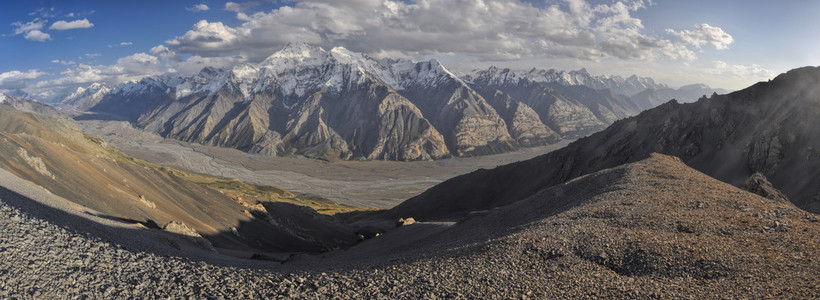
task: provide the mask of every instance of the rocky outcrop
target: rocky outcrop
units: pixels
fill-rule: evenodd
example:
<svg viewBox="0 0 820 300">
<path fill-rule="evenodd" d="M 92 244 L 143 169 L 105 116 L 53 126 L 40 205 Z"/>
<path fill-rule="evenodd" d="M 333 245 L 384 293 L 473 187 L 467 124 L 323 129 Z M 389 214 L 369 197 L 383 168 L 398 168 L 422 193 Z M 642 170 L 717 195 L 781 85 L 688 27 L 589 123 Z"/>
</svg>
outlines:
<svg viewBox="0 0 820 300">
<path fill-rule="evenodd" d="M 759 195 L 765 198 L 785 203 L 789 203 L 788 198 L 772 185 L 762 173 L 756 172 L 750 177 L 745 182 L 741 188 L 752 193 Z"/>
<path fill-rule="evenodd" d="M 415 219 L 411 217 L 407 217 L 409 218 L 401 218 L 397 221 L 396 225 L 397 227 L 408 226 L 413 224 L 416 223 Z"/>
<path fill-rule="evenodd" d="M 214 252 L 216 251 L 211 242 L 203 237 L 193 229 L 187 226 L 183 223 L 178 221 L 172 221 L 165 225 L 162 229 L 167 232 L 177 234 L 182 236 L 188 241 L 198 247 L 204 249 Z"/>
</svg>

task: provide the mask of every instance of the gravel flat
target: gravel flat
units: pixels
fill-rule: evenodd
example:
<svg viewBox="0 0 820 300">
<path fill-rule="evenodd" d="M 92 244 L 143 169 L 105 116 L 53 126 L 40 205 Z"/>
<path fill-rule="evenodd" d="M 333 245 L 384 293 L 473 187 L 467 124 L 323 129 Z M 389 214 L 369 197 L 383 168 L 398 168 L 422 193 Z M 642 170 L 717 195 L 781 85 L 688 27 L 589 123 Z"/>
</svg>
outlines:
<svg viewBox="0 0 820 300">
<path fill-rule="evenodd" d="M 552 145 L 526 149 L 504 154 L 474 157 L 454 158 L 432 161 L 405 162 L 389 161 L 342 161 L 330 163 L 313 159 L 293 157 L 279 157 L 248 154 L 235 149 L 206 146 L 165 139 L 153 133 L 142 131 L 123 121 L 94 121 L 77 121 L 82 132 L 102 138 L 124 153 L 139 159 L 201 173 L 238 179 L 251 183 L 278 187 L 297 192 L 318 195 L 340 203 L 360 207 L 387 209 L 449 178 L 483 168 L 490 168 L 535 157 L 565 146 L 568 141 Z"/>
</svg>

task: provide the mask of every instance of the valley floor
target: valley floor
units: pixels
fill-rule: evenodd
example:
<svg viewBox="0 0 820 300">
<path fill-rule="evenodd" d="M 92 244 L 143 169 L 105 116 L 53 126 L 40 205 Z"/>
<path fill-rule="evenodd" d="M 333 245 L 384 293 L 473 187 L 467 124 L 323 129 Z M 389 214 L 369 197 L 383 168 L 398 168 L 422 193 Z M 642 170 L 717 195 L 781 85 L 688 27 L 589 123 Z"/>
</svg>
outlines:
<svg viewBox="0 0 820 300">
<path fill-rule="evenodd" d="M 306 158 L 261 156 L 248 154 L 234 149 L 199 145 L 164 139 L 154 134 L 135 129 L 129 123 L 120 121 L 79 121 L 83 131 L 93 136 L 101 137 L 127 155 L 146 161 L 211 175 L 235 178 L 254 184 L 280 187 L 292 191 L 318 195 L 343 204 L 359 207 L 387 209 L 447 179 L 482 168 L 489 168 L 524 160 L 556 150 L 566 145 L 567 141 L 552 145 L 520 150 L 516 152 L 487 156 L 447 159 L 435 161 L 404 162 L 388 161 L 342 161 L 330 163 Z"/>
</svg>

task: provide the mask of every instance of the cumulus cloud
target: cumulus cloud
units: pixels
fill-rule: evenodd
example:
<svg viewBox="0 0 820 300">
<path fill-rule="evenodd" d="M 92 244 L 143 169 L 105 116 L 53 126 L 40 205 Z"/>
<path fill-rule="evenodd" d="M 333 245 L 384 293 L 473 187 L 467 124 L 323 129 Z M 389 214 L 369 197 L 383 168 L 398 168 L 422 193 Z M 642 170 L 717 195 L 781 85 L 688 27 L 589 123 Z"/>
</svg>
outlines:
<svg viewBox="0 0 820 300">
<path fill-rule="evenodd" d="M 88 19 L 77 20 L 68 22 L 63 20 L 57 21 L 52 24 L 49 29 L 61 31 L 65 30 L 90 28 L 94 26 L 93 23 L 89 22 Z"/>
<path fill-rule="evenodd" d="M 0 88 L 5 89 L 18 89 L 24 87 L 27 82 L 41 77 L 47 75 L 47 73 L 35 70 L 34 68 L 29 70 L 25 71 L 14 70 L 6 72 L 0 73 Z"/>
<path fill-rule="evenodd" d="M 210 9 L 207 4 L 197 4 L 189 8 L 185 8 L 188 10 L 194 12 L 199 12 L 206 11 Z"/>
<path fill-rule="evenodd" d="M 228 11 L 232 11 L 238 13 L 243 11 L 254 6 L 258 5 L 258 2 L 252 2 L 254 1 L 248 2 L 239 3 L 231 2 L 230 1 L 225 3 L 225 5 L 224 9 Z"/>
<path fill-rule="evenodd" d="M 163 45 L 157 45 L 159 46 L 152 47 L 149 52 L 154 55 L 159 57 L 167 61 L 180 61 L 182 60 L 179 55 L 177 55 L 174 51 Z"/>
<path fill-rule="evenodd" d="M 193 29 L 185 33 L 184 35 L 165 42 L 178 51 L 188 53 L 194 53 L 203 54 L 207 56 L 217 56 L 224 53 L 237 50 L 244 46 L 239 39 L 248 34 L 246 30 L 238 29 L 227 26 L 220 22 L 209 22 L 205 20 L 201 20 L 194 25 Z"/>
<path fill-rule="evenodd" d="M 123 72 L 127 74 L 149 74 L 157 72 L 159 70 L 160 64 L 159 59 L 155 56 L 144 53 L 136 53 L 136 54 L 118 59 L 116 66 L 122 69 Z"/>
<path fill-rule="evenodd" d="M 267 12 L 245 14 L 251 3 L 226 2 L 225 9 L 236 12 L 236 17 L 244 22 L 234 28 L 219 22 L 198 21 L 190 31 L 165 42 L 176 52 L 207 57 L 237 54 L 243 55 L 252 60 L 260 60 L 289 42 L 301 41 L 328 47 L 341 45 L 353 50 L 373 53 L 384 52 L 399 52 L 416 55 L 439 54 L 461 54 L 489 60 L 529 57 L 575 58 L 586 60 L 598 60 L 609 57 L 624 59 L 694 59 L 697 55 L 693 50 L 697 50 L 705 43 L 711 43 L 721 50 L 732 43 L 731 37 L 721 29 L 703 24 L 692 30 L 670 31 L 673 40 L 646 34 L 641 20 L 631 15 L 634 11 L 645 8 L 647 2 L 643 0 L 622 0 L 607 4 L 592 5 L 583 0 L 567 0 L 541 8 L 521 0 L 416 0 L 412 1 L 352 0 L 302 0 Z"/>
<path fill-rule="evenodd" d="M 667 29 L 668 32 L 679 37 L 682 42 L 693 45 L 700 49 L 704 44 L 712 44 L 717 49 L 721 50 L 728 49 L 728 46 L 734 42 L 733 37 L 718 27 L 714 27 L 704 23 L 705 24 L 698 24 L 694 30 L 686 30 L 676 31 L 672 29 Z"/>
<path fill-rule="evenodd" d="M 29 16 L 37 16 L 41 18 L 50 18 L 55 16 L 54 11 L 55 11 L 55 7 L 41 7 L 32 12 L 29 13 Z"/>
<path fill-rule="evenodd" d="M 45 20 L 36 20 L 25 23 L 19 22 L 20 21 L 10 24 L 14 27 L 16 27 L 14 30 L 14 35 L 18 35 L 34 30 L 38 30 L 42 29 L 46 22 Z"/>
<path fill-rule="evenodd" d="M 38 41 L 42 42 L 51 39 L 51 35 L 40 30 L 43 28 L 47 21 L 39 19 L 34 20 L 26 23 L 18 22 L 20 21 L 10 24 L 15 27 L 13 35 L 18 35 L 23 34 L 23 37 L 27 40 Z"/>
<path fill-rule="evenodd" d="M 55 59 L 50 61 L 55 64 L 68 65 L 73 65 L 77 63 L 73 61 L 67 61 Z"/>
<path fill-rule="evenodd" d="M 39 30 L 32 30 L 25 33 L 24 36 L 25 39 L 34 41 L 38 41 L 42 42 L 51 39 L 51 35 L 47 33 L 45 33 Z"/>
</svg>

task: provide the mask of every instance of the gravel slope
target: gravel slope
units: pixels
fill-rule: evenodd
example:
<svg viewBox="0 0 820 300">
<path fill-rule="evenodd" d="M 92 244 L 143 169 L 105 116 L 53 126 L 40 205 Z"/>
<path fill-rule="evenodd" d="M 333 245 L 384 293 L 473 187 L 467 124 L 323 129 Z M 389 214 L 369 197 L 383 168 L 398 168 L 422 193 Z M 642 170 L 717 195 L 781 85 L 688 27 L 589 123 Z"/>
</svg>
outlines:
<svg viewBox="0 0 820 300">
<path fill-rule="evenodd" d="M 511 205 L 478 214 L 443 230 L 436 230 L 422 241 L 410 245 L 390 244 L 388 236 L 404 234 L 425 223 L 415 224 L 386 233 L 383 241 L 376 237 L 348 250 L 316 256 L 298 255 L 283 265 L 260 262 L 245 263 L 176 257 L 113 242 L 117 237 L 100 237 L 57 225 L 58 221 L 44 220 L 19 202 L 26 200 L 13 192 L 0 193 L 0 298 L 59 298 L 77 296 L 96 298 L 415 298 L 577 298 L 582 297 L 657 298 L 820 298 L 820 219 L 789 204 L 770 200 L 734 188 L 691 169 L 674 158 L 656 155 L 646 160 L 595 173 L 549 189 Z"/>
</svg>

